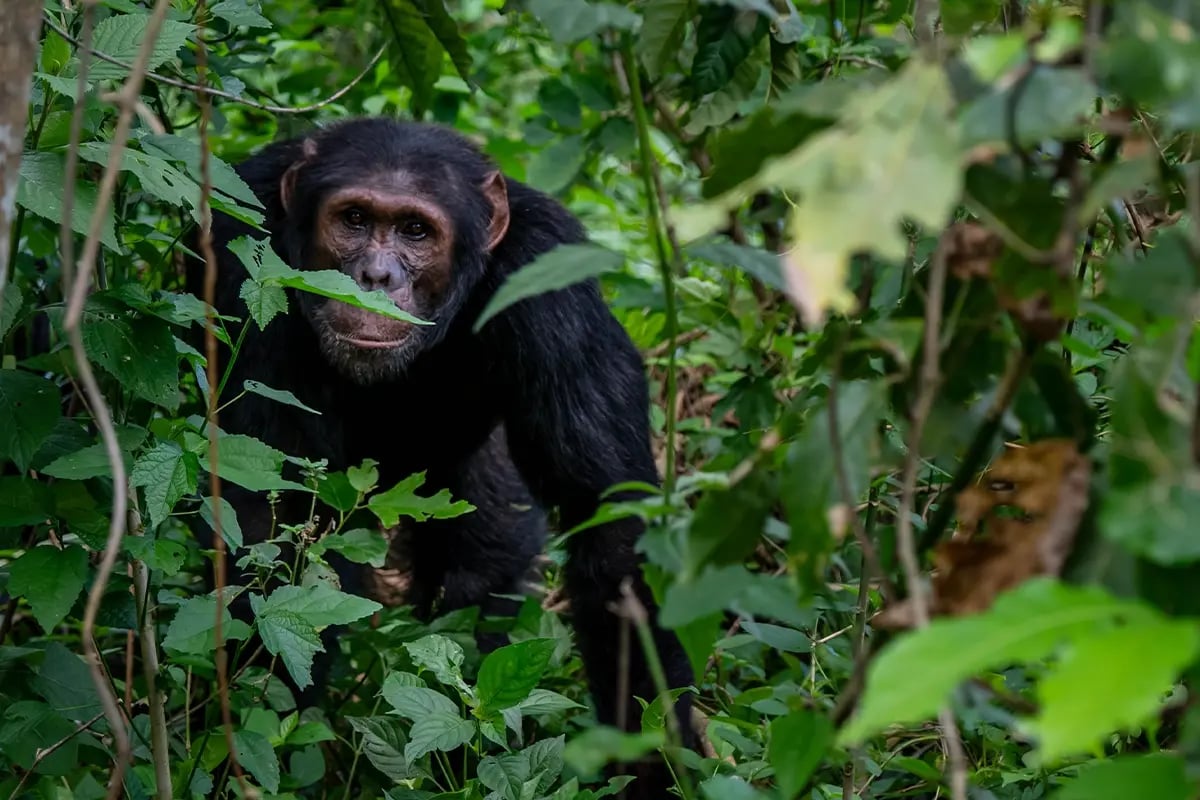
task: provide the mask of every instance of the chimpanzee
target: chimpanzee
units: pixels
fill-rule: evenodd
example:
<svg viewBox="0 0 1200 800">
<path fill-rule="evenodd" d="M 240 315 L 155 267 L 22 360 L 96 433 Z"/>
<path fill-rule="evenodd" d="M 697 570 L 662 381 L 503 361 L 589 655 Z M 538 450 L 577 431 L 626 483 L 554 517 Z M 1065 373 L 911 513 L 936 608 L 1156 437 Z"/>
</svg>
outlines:
<svg viewBox="0 0 1200 800">
<path fill-rule="evenodd" d="M 246 378 L 291 391 L 322 416 L 249 395 L 222 411 L 221 428 L 253 435 L 290 454 L 325 459 L 338 470 L 370 458 L 379 462 L 383 487 L 424 469 L 429 491 L 445 489 L 477 507 L 462 517 L 421 523 L 413 536 L 411 601 L 426 614 L 440 592 L 440 611 L 476 605 L 487 609 L 494 594 L 512 592 L 543 543 L 545 508 L 557 506 L 564 531 L 592 516 L 604 491 L 621 482 L 658 482 L 648 436 L 648 389 L 640 356 L 591 280 L 520 301 L 495 316 L 477 333 L 471 329 L 482 309 L 507 276 L 559 244 L 584 242 L 583 225 L 556 200 L 502 174 L 464 137 L 435 125 L 364 117 L 331 125 L 300 138 L 270 145 L 237 169 L 265 206 L 265 223 L 277 254 L 296 269 L 342 269 L 366 289 L 385 291 L 399 307 L 434 325 L 414 326 L 301 291 L 289 295 L 301 312 L 279 316 L 262 331 L 251 325 L 227 385 L 238 391 Z M 657 693 L 634 637 L 630 638 L 628 696 L 619 697 L 620 623 L 612 608 L 627 577 L 654 618 L 655 606 L 641 577 L 635 545 L 643 523 L 628 517 L 585 530 L 569 538 L 565 579 L 578 641 L 600 721 L 638 729 L 641 712 L 634 695 L 650 701 Z M 247 319 L 239 292 L 246 272 L 224 245 L 253 229 L 220 214 L 212 226 L 219 263 L 217 309 Z M 689 685 L 690 666 L 674 633 L 654 627 L 655 638 L 670 688 Z M 639 765 L 629 796 L 664 798 L 670 779 L 663 764 Z M 234 501 L 244 530 L 266 528 L 265 503 L 242 495 Z M 676 706 L 686 746 L 696 746 L 686 692 Z M 199 295 L 204 266 L 189 267 L 189 287 Z"/>
</svg>

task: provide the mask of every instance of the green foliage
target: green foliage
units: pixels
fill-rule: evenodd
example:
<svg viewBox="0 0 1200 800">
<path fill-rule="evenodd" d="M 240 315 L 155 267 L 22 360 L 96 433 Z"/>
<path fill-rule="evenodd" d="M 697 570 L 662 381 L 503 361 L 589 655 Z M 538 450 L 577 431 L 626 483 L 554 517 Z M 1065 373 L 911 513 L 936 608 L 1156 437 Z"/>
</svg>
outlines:
<svg viewBox="0 0 1200 800">
<path fill-rule="evenodd" d="M 962 740 L 970 796 L 996 800 L 1194 798 L 1200 783 L 1200 717 L 1191 704 L 1200 658 L 1197 407 L 1200 379 L 1197 136 L 1200 132 L 1200 16 L 1193 4 L 1148 0 L 1107 4 L 941 0 L 928 43 L 908 2 L 787 3 L 770 0 L 230 0 L 169 3 L 110 198 L 97 195 L 122 108 L 112 101 L 148 36 L 150 4 L 114 0 L 96 5 L 48 3 L 40 41 L 16 185 L 1 187 L 16 209 L 0 315 L 0 796 L 103 798 L 117 751 L 84 648 L 83 617 L 100 575 L 116 491 L 130 506 L 92 632 L 133 743 L 127 797 L 241 797 L 229 743 L 250 791 L 264 796 L 588 800 L 616 795 L 632 776 L 601 780 L 605 766 L 669 754 L 684 800 L 954 797 L 951 764 L 930 721 L 950 715 Z M 359 112 L 439 121 L 472 136 L 507 175 L 558 197 L 585 222 L 591 241 L 554 248 L 506 279 L 473 323 L 481 337 L 520 301 L 594 279 L 648 362 L 656 456 L 675 448 L 671 491 L 611 503 L 550 544 L 537 589 L 562 589 L 565 554 L 602 521 L 645 520 L 645 577 L 688 653 L 706 749 L 694 754 L 674 747 L 667 699 L 651 690 L 630 733 L 596 725 L 579 659 L 559 606 L 525 597 L 511 616 L 464 609 L 426 619 L 336 582 L 335 560 L 394 570 L 429 522 L 474 512 L 467 499 L 429 490 L 422 472 L 380 488 L 380 463 L 318 464 L 208 421 L 203 300 L 180 292 L 180 259 L 201 216 L 198 71 L 201 32 L 214 96 L 208 135 L 211 206 L 250 226 L 234 248 L 246 268 L 247 319 L 216 318 L 214 334 L 237 352 L 242 323 L 270 330 L 300 291 L 425 325 L 341 273 L 288 267 L 260 231 L 266 209 L 231 165 L 270 140 Z M 88 393 L 71 349 L 64 284 L 101 205 L 93 281 L 78 329 L 105 406 Z M 1090 467 L 1074 485 L 1041 462 L 1011 483 L 979 474 L 1001 454 L 1051 437 L 1074 443 Z M 933 571 L 934 620 L 919 630 L 883 631 L 883 622 L 914 589 L 901 529 L 913 528 L 918 569 Z M 254 394 L 316 422 L 315 400 L 252 381 L 229 386 L 227 363 L 218 376 L 220 411 Z M 218 519 L 228 558 L 249 569 L 247 584 L 210 591 L 211 546 L 198 533 Z M 264 666 L 311 686 L 314 658 L 333 642 L 333 666 L 316 708 L 303 708 Z M 217 634 L 230 655 L 266 658 L 227 677 L 232 739 L 226 739 L 216 684 Z M 221 480 L 262 495 L 262 511 L 240 519 L 212 485 L 210 433 Z M 94 14 L 93 57 L 80 88 L 83 8 Z M 1004 501 L 969 542 L 979 492 Z M 282 525 L 272 503 L 301 500 L 310 519 Z M 115 449 L 99 435 L 98 415 L 112 414 Z M 1020 583 L 1062 551 L 1065 567 Z M 152 699 L 142 646 L 158 656 Z M 236 596 L 254 611 L 246 623 L 227 609 Z M 64 264 L 59 225 L 72 236 L 73 264 Z M 270 113 L 247 103 L 310 108 L 299 114 Z M 129 479 L 115 484 L 111 450 Z M 502 645 L 480 653 L 476 632 Z"/>
</svg>

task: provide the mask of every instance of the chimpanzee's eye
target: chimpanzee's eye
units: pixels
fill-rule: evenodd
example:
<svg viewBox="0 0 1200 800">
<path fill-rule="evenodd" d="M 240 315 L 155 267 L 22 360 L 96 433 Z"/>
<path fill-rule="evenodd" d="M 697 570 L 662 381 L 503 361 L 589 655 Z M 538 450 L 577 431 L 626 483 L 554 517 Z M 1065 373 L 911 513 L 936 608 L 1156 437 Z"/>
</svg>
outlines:
<svg viewBox="0 0 1200 800">
<path fill-rule="evenodd" d="M 343 216 L 346 223 L 352 227 L 358 228 L 363 227 L 366 223 L 366 214 L 360 209 L 356 207 L 348 209 Z"/>
<path fill-rule="evenodd" d="M 402 224 L 400 231 L 405 237 L 416 240 L 425 239 L 429 232 L 428 226 L 423 222 L 419 220 L 410 220 Z"/>
</svg>

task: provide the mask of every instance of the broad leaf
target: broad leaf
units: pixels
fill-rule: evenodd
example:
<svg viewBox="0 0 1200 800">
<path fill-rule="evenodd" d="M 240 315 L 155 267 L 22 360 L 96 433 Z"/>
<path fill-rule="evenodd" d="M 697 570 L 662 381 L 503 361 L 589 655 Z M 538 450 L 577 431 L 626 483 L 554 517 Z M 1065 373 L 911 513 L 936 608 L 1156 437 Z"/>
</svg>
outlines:
<svg viewBox="0 0 1200 800">
<path fill-rule="evenodd" d="M 1194 783 L 1186 778 L 1184 760 L 1177 755 L 1168 753 L 1117 756 L 1109 760 L 1092 762 L 1083 766 L 1078 776 L 1049 796 L 1051 800 L 1126 800 L 1137 797 L 1153 798 L 1157 800 L 1187 800 L 1195 795 Z"/>
<path fill-rule="evenodd" d="M 343 533 L 326 535 L 313 544 L 308 551 L 312 556 L 321 556 L 327 551 L 337 552 L 351 562 L 370 565 L 376 568 L 383 568 L 389 549 L 389 541 L 380 530 L 354 529 Z"/>
<path fill-rule="evenodd" d="M 362 751 L 370 762 L 386 776 L 394 781 L 400 781 L 413 776 L 404 753 L 407 738 L 401 721 L 395 717 L 379 716 L 370 718 L 346 717 L 348 723 L 363 737 L 361 743 Z"/>
<path fill-rule="evenodd" d="M 87 552 L 79 546 L 69 546 L 61 550 L 52 546 L 39 546 L 28 550 L 11 564 L 8 588 L 15 594 L 24 596 L 31 606 L 35 616 L 45 632 L 49 635 L 67 615 L 82 590 L 89 571 Z"/>
<path fill-rule="evenodd" d="M 109 309 L 110 302 L 96 298 L 89 305 L 82 329 L 84 347 L 88 357 L 107 371 L 128 391 L 139 398 L 172 411 L 179 407 L 180 397 L 177 367 L 179 357 L 175 348 L 173 335 L 167 323 L 155 318 L 136 316 L 124 311 L 115 313 Z"/>
<path fill-rule="evenodd" d="M 20 161 L 20 181 L 17 197 L 18 205 L 56 225 L 64 220 L 64 187 L 66 183 L 66 173 L 64 157 L 58 153 L 37 152 L 24 154 Z M 74 232 L 83 235 L 88 233 L 91 217 L 97 202 L 97 191 L 95 186 L 81 180 L 76 182 L 71 215 L 71 227 Z M 120 248 L 115 236 L 113 211 L 110 203 L 102 219 L 100 242 L 115 252 Z"/>
<path fill-rule="evenodd" d="M 537 685 L 549 664 L 555 649 L 555 642 L 550 639 L 531 639 L 499 648 L 488 655 L 480 666 L 476 688 L 480 705 L 479 712 L 482 717 L 521 703 Z"/>
<path fill-rule="evenodd" d="M 127 64 L 135 62 L 146 35 L 146 31 L 150 17 L 142 13 L 126 13 L 107 17 L 96 25 L 93 36 L 93 49 Z M 146 69 L 154 70 L 176 54 L 185 43 L 194 29 L 194 25 L 168 19 L 163 21 L 153 45 Z M 88 75 L 92 80 L 111 79 L 124 79 L 128 73 L 126 69 L 97 59 L 93 61 Z"/>
<path fill-rule="evenodd" d="M 195 454 L 185 451 L 173 441 L 161 441 L 137 460 L 129 477 L 132 486 L 144 488 L 146 504 L 144 509 L 149 519 L 150 527 L 154 527 L 164 521 L 182 497 L 196 490 L 199 464 Z"/>
<path fill-rule="evenodd" d="M 57 386 L 44 378 L 29 373 L 6 369 L 0 371 L 0 418 L 5 422 L 0 428 L 0 460 L 9 459 L 23 472 L 28 469 L 31 461 L 46 438 L 54 429 L 61 415 L 60 404 L 60 393 Z"/>
<path fill-rule="evenodd" d="M 306 405 L 297 399 L 291 391 L 275 389 L 257 381 L 245 380 L 243 386 L 246 392 L 269 398 L 279 403 L 297 408 L 318 415 L 323 413 Z"/>
<path fill-rule="evenodd" d="M 394 676 L 389 676 L 381 690 L 381 694 L 398 715 L 414 721 L 431 714 L 458 715 L 458 707 L 450 698 L 425 686 L 401 685 L 400 681 L 393 680 Z"/>
<path fill-rule="evenodd" d="M 270 742 L 265 736 L 257 732 L 243 729 L 235 732 L 233 737 L 235 750 L 239 764 L 260 784 L 269 792 L 273 794 L 278 792 L 280 780 L 280 768 L 278 759 Z"/>
<path fill-rule="evenodd" d="M 608 29 L 634 30 L 640 22 L 640 17 L 631 10 L 610 2 L 588 2 L 584 0 L 528 0 L 527 7 L 547 29 L 553 39 L 561 43 L 570 43 L 584 39 Z"/>
<path fill-rule="evenodd" d="M 404 754 L 409 763 L 432 751 L 448 752 L 469 742 L 475 734 L 476 726 L 473 721 L 461 718 L 454 714 L 436 713 L 424 717 L 416 721 L 409 732 L 409 741 L 405 747 Z"/>
<path fill-rule="evenodd" d="M 540 256 L 508 277 L 489 302 L 475 323 L 474 330 L 479 331 L 487 321 L 506 308 L 524 299 L 550 291 L 558 290 L 620 268 L 624 262 L 624 257 L 620 254 L 594 244 L 562 244 Z"/>
<path fill-rule="evenodd" d="M 475 507 L 466 501 L 452 499 L 449 490 L 442 489 L 431 497 L 417 496 L 416 491 L 424 485 L 425 471 L 410 476 L 388 490 L 374 495 L 368 500 L 367 507 L 378 517 L 385 527 L 392 527 L 398 524 L 400 516 L 405 516 L 420 522 L 432 518 L 439 519 L 454 518 L 473 511 Z"/>
<path fill-rule="evenodd" d="M 773 720 L 770 725 L 770 739 L 768 747 L 768 760 L 775 772 L 776 781 L 781 795 L 786 800 L 791 800 L 799 795 L 822 760 L 832 742 L 833 725 L 826 717 L 804 709 Z"/>
</svg>

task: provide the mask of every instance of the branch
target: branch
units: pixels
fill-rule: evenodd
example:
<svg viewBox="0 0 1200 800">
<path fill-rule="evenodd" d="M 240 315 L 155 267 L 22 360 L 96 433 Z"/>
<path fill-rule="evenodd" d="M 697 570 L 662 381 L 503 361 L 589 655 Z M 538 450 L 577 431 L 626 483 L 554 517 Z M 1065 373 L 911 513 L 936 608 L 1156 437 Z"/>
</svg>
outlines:
<svg viewBox="0 0 1200 800">
<path fill-rule="evenodd" d="M 28 115 L 32 73 L 36 62 L 41 0 L 5 0 L 4 11 L 0 15 L 0 75 L 5 76 L 0 82 L 0 306 L 8 280 L 9 258 L 20 232 L 12 230 L 24 137 Z"/>
</svg>

